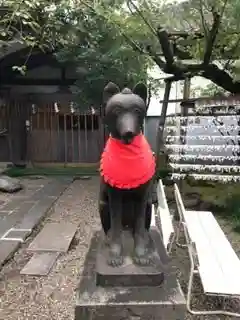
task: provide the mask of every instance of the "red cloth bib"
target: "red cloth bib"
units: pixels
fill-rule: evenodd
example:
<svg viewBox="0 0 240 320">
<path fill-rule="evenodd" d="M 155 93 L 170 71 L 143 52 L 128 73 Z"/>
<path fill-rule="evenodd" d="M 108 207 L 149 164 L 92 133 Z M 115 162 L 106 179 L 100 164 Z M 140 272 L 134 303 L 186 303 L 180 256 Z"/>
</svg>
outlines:
<svg viewBox="0 0 240 320">
<path fill-rule="evenodd" d="M 100 166 L 100 173 L 106 183 L 114 187 L 122 189 L 127 189 L 136 188 L 150 180 L 155 175 L 155 159 L 151 149 L 146 139 L 142 133 L 133 139 L 132 143 L 128 145 L 124 144 L 119 140 L 111 137 L 108 139 L 101 157 Z"/>
</svg>

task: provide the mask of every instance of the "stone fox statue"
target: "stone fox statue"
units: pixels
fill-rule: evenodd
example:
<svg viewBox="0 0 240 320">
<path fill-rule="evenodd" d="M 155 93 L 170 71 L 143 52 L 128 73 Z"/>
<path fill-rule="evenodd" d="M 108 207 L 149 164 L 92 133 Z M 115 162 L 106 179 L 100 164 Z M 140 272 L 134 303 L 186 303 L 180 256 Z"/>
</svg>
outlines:
<svg viewBox="0 0 240 320">
<path fill-rule="evenodd" d="M 100 186 L 99 209 L 103 230 L 108 235 L 109 253 L 108 264 L 112 266 L 118 266 L 122 265 L 124 261 L 122 239 L 122 231 L 127 228 L 132 231 L 134 242 L 134 252 L 133 259 L 136 264 L 143 265 L 147 265 L 151 262 L 152 256 L 151 257 L 149 230 L 151 219 L 151 212 L 152 204 L 151 200 L 152 182 L 155 171 L 155 160 L 151 149 L 143 134 L 143 124 L 147 109 L 146 105 L 147 95 L 147 89 L 145 85 L 141 83 L 137 84 L 132 91 L 126 88 L 121 91 L 117 85 L 110 82 L 104 89 L 103 99 L 104 97 L 105 115 L 104 121 L 110 134 L 101 157 L 100 166 L 101 182 Z"/>
</svg>

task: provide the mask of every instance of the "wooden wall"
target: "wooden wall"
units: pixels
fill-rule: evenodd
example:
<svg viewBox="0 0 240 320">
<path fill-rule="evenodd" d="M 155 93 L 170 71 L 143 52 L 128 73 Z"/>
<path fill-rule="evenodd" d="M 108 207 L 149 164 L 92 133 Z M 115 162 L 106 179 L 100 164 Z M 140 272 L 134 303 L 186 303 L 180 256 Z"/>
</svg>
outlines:
<svg viewBox="0 0 240 320">
<path fill-rule="evenodd" d="M 31 124 L 32 123 L 30 142 L 31 148 L 30 154 L 33 162 L 48 162 L 95 163 L 99 161 L 102 146 L 101 139 L 101 128 L 99 125 L 99 116 L 88 114 L 79 114 L 44 112 L 38 112 L 37 114 L 32 116 Z"/>
<path fill-rule="evenodd" d="M 0 104 L 0 157 L 0 162 L 14 162 L 16 163 L 30 161 L 34 164 L 42 162 L 45 163 L 55 162 L 62 163 L 94 163 L 98 162 L 103 147 L 102 128 L 99 116 L 88 111 L 85 113 L 80 113 L 78 109 L 75 113 L 71 113 L 69 105 L 61 108 L 57 113 L 52 103 L 42 105 L 35 108 L 33 104 L 28 102 L 16 102 L 10 101 L 6 104 Z M 28 131 L 26 124 L 30 125 Z M 5 130 L 6 134 L 1 134 Z"/>
</svg>

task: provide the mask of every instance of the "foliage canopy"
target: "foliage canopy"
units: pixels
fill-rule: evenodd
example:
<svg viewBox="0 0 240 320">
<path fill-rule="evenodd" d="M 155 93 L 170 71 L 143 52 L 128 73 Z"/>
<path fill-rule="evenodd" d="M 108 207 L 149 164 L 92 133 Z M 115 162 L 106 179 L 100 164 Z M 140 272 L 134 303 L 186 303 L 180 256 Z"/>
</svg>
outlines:
<svg viewBox="0 0 240 320">
<path fill-rule="evenodd" d="M 98 106 L 101 102 L 103 86 L 109 81 L 113 81 L 122 87 L 127 85 L 130 86 L 139 81 L 147 82 L 147 69 L 150 64 L 150 60 L 148 57 L 139 55 L 134 52 L 133 48 L 127 44 L 123 36 L 116 25 L 97 13 L 92 7 L 93 3 L 87 3 L 84 5 L 80 2 L 71 2 L 63 0 L 59 1 L 47 1 L 42 0 L 24 1 L 17 3 L 13 0 L 8 0 L 3 2 L 9 9 L 2 9 L 3 17 L 0 22 L 0 33 L 1 47 L 11 46 L 11 39 L 18 39 L 19 42 L 29 47 L 29 56 L 36 47 L 41 50 L 54 52 L 60 62 L 75 66 L 78 71 L 77 87 L 79 88 L 78 95 L 82 102 L 86 102 Z M 18 66 L 13 66 L 23 74 L 26 70 L 28 57 L 26 57 L 26 65 Z M 119 7 L 116 3 L 114 10 Z"/>
<path fill-rule="evenodd" d="M 81 95 L 86 100 L 99 101 L 101 91 L 104 83 L 110 80 L 117 82 L 122 86 L 141 80 L 147 81 L 147 70 L 153 63 L 157 64 L 162 71 L 173 76 L 173 80 L 181 80 L 187 77 L 201 76 L 208 79 L 228 92 L 235 93 L 240 93 L 240 83 L 238 79 L 238 62 L 240 51 L 240 0 L 192 0 L 167 2 L 156 0 L 80 0 L 51 0 L 24 0 L 20 2 L 13 0 L 5 0 L 3 5 L 9 9 L 2 9 L 3 14 L 0 23 L 2 44 L 17 36 L 19 40 L 31 48 L 36 46 L 43 50 L 53 50 L 58 52 L 58 60 L 63 61 L 70 61 L 80 67 L 79 78 L 82 90 Z"/>
</svg>

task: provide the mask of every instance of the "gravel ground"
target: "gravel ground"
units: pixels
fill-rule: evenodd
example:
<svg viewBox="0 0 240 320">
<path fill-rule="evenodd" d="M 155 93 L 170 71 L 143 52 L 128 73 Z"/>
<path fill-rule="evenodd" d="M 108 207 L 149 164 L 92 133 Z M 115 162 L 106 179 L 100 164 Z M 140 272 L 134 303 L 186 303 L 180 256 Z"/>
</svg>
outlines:
<svg viewBox="0 0 240 320">
<path fill-rule="evenodd" d="M 29 259 L 31 255 L 25 250 L 28 246 L 32 239 L 31 239 L 16 253 L 14 257 L 2 270 L 0 274 L 0 320 L 20 320 L 24 319 L 39 320 L 51 319 L 58 320 L 68 320 L 73 319 L 73 309 L 75 302 L 75 290 L 80 279 L 80 273 L 83 268 L 84 258 L 88 249 L 85 243 L 89 243 L 93 232 L 99 223 L 97 215 L 97 203 L 96 198 L 98 187 L 97 177 L 87 181 L 76 181 L 68 188 L 55 205 L 54 213 L 46 219 L 43 223 L 49 222 L 66 221 L 75 223 L 79 225 L 75 238 L 68 253 L 60 257 L 47 277 L 20 276 L 19 272 Z"/>
<path fill-rule="evenodd" d="M 94 177 L 90 180 L 83 181 L 77 180 L 68 188 L 56 203 L 53 213 L 43 222 L 28 241 L 15 255 L 13 259 L 0 271 L 0 320 L 20 320 L 24 319 L 39 320 L 51 319 L 56 320 L 72 320 L 75 302 L 75 290 L 80 280 L 81 274 L 83 267 L 85 255 L 88 250 L 87 244 L 89 243 L 93 233 L 98 227 L 100 223 L 98 218 L 97 205 L 98 179 Z M 63 220 L 75 223 L 79 225 L 75 238 L 72 243 L 69 252 L 59 257 L 52 270 L 47 277 L 40 277 L 22 276 L 18 273 L 32 256 L 25 249 L 43 226 L 47 222 L 55 222 Z M 185 292 L 187 281 L 187 276 L 189 268 L 189 261 L 186 250 L 173 247 L 173 262 L 177 267 L 179 272 L 180 280 L 183 289 Z M 197 299 L 194 299 L 193 303 L 201 306 L 202 304 L 211 306 L 222 304 L 232 307 L 229 301 L 220 301 L 215 299 L 207 300 L 197 295 Z M 209 319 L 217 320 L 220 319 L 227 319 L 227 317 L 198 317 L 186 315 L 186 320 Z M 199 280 L 194 290 L 197 294 L 201 288 Z M 238 300 L 234 300 L 234 305 L 238 305 Z M 176 320 L 174 319 L 165 319 L 168 320 Z"/>
</svg>

